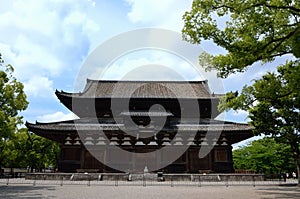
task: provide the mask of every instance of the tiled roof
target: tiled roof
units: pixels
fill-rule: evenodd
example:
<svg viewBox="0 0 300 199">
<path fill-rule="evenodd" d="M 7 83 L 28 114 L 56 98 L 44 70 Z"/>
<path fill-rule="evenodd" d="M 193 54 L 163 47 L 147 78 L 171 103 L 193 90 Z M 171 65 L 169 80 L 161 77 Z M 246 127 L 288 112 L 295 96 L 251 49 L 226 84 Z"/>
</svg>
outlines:
<svg viewBox="0 0 300 199">
<path fill-rule="evenodd" d="M 103 122 L 98 122 L 97 120 L 85 119 L 80 119 L 72 121 L 74 120 L 60 122 L 48 123 L 41 123 L 37 122 L 36 124 L 28 123 L 27 121 L 26 125 L 29 129 L 39 129 L 49 131 L 66 131 L 87 130 L 118 130 L 122 127 L 124 127 L 124 124 L 109 123 Z M 189 124 L 185 123 L 181 124 L 172 124 L 169 126 L 163 128 L 163 130 L 177 130 L 175 129 L 194 131 L 250 131 L 254 128 L 246 124 L 228 122 L 222 123 L 224 122 L 214 120 L 210 123 L 205 122 L 198 124 Z"/>
<path fill-rule="evenodd" d="M 129 111 L 125 112 L 121 112 L 120 115 L 124 116 L 128 116 L 143 117 L 148 116 L 152 117 L 152 116 L 156 117 L 154 116 L 161 117 L 172 116 L 174 115 L 170 112 L 154 111 L 150 112 L 146 111 Z"/>
<path fill-rule="evenodd" d="M 85 87 L 82 93 L 68 93 L 63 91 L 59 92 L 55 92 L 59 95 L 65 95 L 71 97 L 96 98 L 112 98 L 110 97 L 119 98 L 176 98 L 174 99 L 183 98 L 199 99 L 204 98 L 206 99 L 211 98 L 218 98 L 222 95 L 211 94 L 208 87 L 207 81 L 121 81 L 99 80 L 90 80 L 88 79 Z"/>
<path fill-rule="evenodd" d="M 122 133 L 122 129 L 126 128 L 130 129 L 123 124 L 117 124 L 109 120 L 100 122 L 96 119 L 86 118 L 87 119 L 82 119 L 59 122 L 49 123 L 41 123 L 37 122 L 34 124 L 26 122 L 26 125 L 29 130 L 39 135 L 50 139 L 59 141 L 64 139 L 64 137 L 70 134 L 75 135 L 80 131 L 92 133 L 93 132 L 97 132 L 100 130 L 105 130 L 108 134 L 111 130 L 113 134 L 119 131 Z M 197 124 L 187 123 L 178 124 L 174 123 L 164 127 L 161 131 L 166 132 L 178 132 L 178 130 L 182 130 L 182 132 L 187 132 L 187 133 L 196 131 L 202 134 L 211 133 L 217 133 L 221 131 L 226 137 L 230 142 L 231 144 L 239 142 L 253 136 L 252 131 L 254 128 L 246 124 L 227 122 L 213 120 L 209 122 L 207 121 L 201 121 Z M 147 127 L 142 127 L 141 132 L 147 129 Z M 151 127 L 150 132 L 156 128 Z M 134 130 L 140 130 L 138 128 Z"/>
</svg>

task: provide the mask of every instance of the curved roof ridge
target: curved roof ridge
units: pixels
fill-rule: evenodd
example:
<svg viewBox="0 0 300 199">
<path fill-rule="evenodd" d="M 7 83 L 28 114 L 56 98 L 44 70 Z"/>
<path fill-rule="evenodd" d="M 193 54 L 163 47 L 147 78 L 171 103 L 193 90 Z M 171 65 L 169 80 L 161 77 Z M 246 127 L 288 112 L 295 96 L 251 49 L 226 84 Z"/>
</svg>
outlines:
<svg viewBox="0 0 300 199">
<path fill-rule="evenodd" d="M 26 121 L 25 125 L 27 126 L 28 125 L 50 125 L 54 124 L 69 123 L 74 123 L 75 120 L 80 120 L 78 119 L 75 119 L 71 120 L 58 121 L 52 122 L 45 122 L 35 121 L 35 123 L 33 123 Z"/>
<path fill-rule="evenodd" d="M 55 93 L 60 100 L 65 97 L 72 98 L 76 97 L 97 98 L 142 98 L 173 99 L 177 98 L 184 99 L 218 99 L 224 95 L 222 94 L 216 94 L 210 90 L 207 80 L 197 81 L 148 81 L 126 80 L 119 81 L 117 80 L 97 80 L 87 79 L 87 81 L 83 91 L 79 92 L 73 93 L 62 91 L 56 91 Z"/>
<path fill-rule="evenodd" d="M 208 82 L 208 80 L 191 80 L 186 81 L 182 80 L 98 80 L 87 78 L 87 84 L 90 83 L 100 83 L 98 82 L 107 83 L 115 83 L 119 82 L 124 83 L 203 83 L 207 84 Z"/>
</svg>

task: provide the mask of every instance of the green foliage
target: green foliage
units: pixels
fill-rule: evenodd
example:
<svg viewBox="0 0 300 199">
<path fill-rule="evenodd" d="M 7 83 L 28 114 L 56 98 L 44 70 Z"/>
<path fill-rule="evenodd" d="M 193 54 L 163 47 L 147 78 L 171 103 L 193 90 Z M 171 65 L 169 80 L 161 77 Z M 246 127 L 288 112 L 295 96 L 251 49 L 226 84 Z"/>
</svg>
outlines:
<svg viewBox="0 0 300 199">
<path fill-rule="evenodd" d="M 270 135 L 287 143 L 293 143 L 298 144 L 300 140 L 299 132 L 300 128 L 300 80 L 300 62 L 289 62 L 286 64 L 279 67 L 276 73 L 268 73 L 259 80 L 256 80 L 252 86 L 244 86 L 240 95 L 229 93 L 222 99 L 218 109 L 223 111 L 231 108 L 235 110 L 241 109 L 242 110 L 249 111 L 249 117 L 251 120 L 250 124 L 255 127 L 254 133 Z"/>
<path fill-rule="evenodd" d="M 186 12 L 183 18 L 185 24 L 183 30 L 183 38 L 191 43 L 200 44 L 202 40 L 211 40 L 228 51 L 225 55 L 210 55 L 206 53 L 201 54 L 199 58 L 202 65 L 208 69 L 216 69 L 219 76 L 224 78 L 231 74 L 244 71 L 255 62 L 262 62 L 260 63 L 272 62 L 277 57 L 285 55 L 291 55 L 292 60 L 277 68 L 277 72 L 264 75 L 261 80 L 256 80 L 252 86 L 244 86 L 241 93 L 233 92 L 227 93 L 225 97 L 221 100 L 219 107 L 221 111 L 230 109 L 239 110 L 239 109 L 249 111 L 250 124 L 254 126 L 256 134 L 265 134 L 274 137 L 277 142 L 289 144 L 298 170 L 298 180 L 300 185 L 300 153 L 299 149 L 300 137 L 300 80 L 300 47 L 299 43 L 300 39 L 300 1 L 290 0 L 247 0 L 243 1 L 231 0 L 194 0 L 191 12 Z M 222 24 L 218 23 L 220 19 L 226 20 L 226 24 Z"/>
<path fill-rule="evenodd" d="M 51 165 L 51 166 L 55 166 L 59 152 L 59 145 L 53 141 L 50 140 L 36 135 L 34 134 L 29 134 L 28 132 L 28 143 L 29 145 L 27 158 L 28 162 L 28 166 L 32 168 L 37 169 L 39 170 Z"/>
<path fill-rule="evenodd" d="M 300 156 L 299 144 L 300 142 L 300 86 L 299 82 L 300 66 L 300 62 L 289 62 L 284 65 L 279 67 L 278 68 L 276 73 L 268 73 L 259 80 L 256 80 L 252 86 L 246 86 L 245 85 L 240 95 L 229 93 L 222 100 L 218 108 L 225 110 L 232 108 L 235 110 L 241 109 L 249 112 L 250 124 L 255 127 L 254 132 L 256 135 L 263 134 L 268 135 L 274 138 L 270 146 L 265 147 L 265 142 L 253 142 L 251 146 L 238 150 L 234 153 L 237 158 L 236 163 L 237 168 L 247 167 L 260 172 L 278 172 L 278 169 L 273 168 L 285 168 L 284 163 L 291 160 L 286 160 L 285 161 L 280 152 L 276 153 L 277 149 L 281 147 L 291 152 L 282 152 L 282 154 L 291 154 L 287 157 L 292 157 L 299 170 Z M 268 151 L 263 151 L 263 147 L 267 150 Z M 283 159 L 285 162 L 279 162 Z M 242 158 L 246 161 L 241 161 Z M 274 140 L 278 143 L 277 145 Z M 277 165 L 272 165 L 276 163 Z M 268 170 L 269 168 L 273 170 Z"/>
<path fill-rule="evenodd" d="M 16 125 L 21 123 L 21 118 L 22 117 L 18 116 L 19 111 L 26 110 L 28 103 L 26 100 L 26 96 L 23 90 L 23 84 L 17 81 L 15 77 L 14 78 L 12 74 L 14 70 L 11 65 L 5 65 L 0 53 L 0 108 L 1 106 L 0 113 L 0 138 L 8 138 L 14 132 Z"/>
<path fill-rule="evenodd" d="M 4 63 L 0 53 L 0 130 L 0 166 L 4 166 L 12 168 L 15 167 L 20 167 L 24 168 L 29 167 L 32 169 L 40 170 L 50 165 L 56 165 L 56 159 L 59 152 L 59 148 L 58 144 L 34 134 L 29 133 L 26 128 L 18 130 L 17 125 L 22 123 L 22 117 L 18 115 L 19 112 L 26 109 L 28 104 L 23 88 L 23 84 L 17 81 L 13 74 L 14 68 L 10 65 L 3 65 Z"/>
<path fill-rule="evenodd" d="M 2 166 L 2 162 L 4 157 L 3 151 L 7 144 L 5 143 L 8 139 L 12 138 L 14 134 L 17 130 L 17 125 L 22 123 L 22 117 L 17 115 L 19 112 L 26 109 L 28 104 L 25 93 L 23 91 L 23 84 L 17 81 L 15 77 L 12 75 L 14 70 L 11 65 L 5 65 L 0 53 L 0 108 L 1 106 L 0 113 L 0 167 Z M 15 155 L 14 153 L 10 155 Z"/>
<path fill-rule="evenodd" d="M 41 171 L 43 169 L 49 166 L 55 166 L 56 164 L 57 157 L 59 153 L 59 145 L 53 141 L 49 140 L 28 132 L 27 129 L 23 128 L 13 135 L 13 137 L 5 142 L 5 148 L 3 151 L 4 158 L 3 162 L 5 167 L 16 168 L 25 168 L 27 167 Z"/>
<path fill-rule="evenodd" d="M 247 0 L 243 1 L 235 0 L 194 0 L 191 11 L 184 14 L 183 19 L 185 24 L 183 30 L 183 38 L 191 43 L 200 44 L 202 40 L 211 40 L 218 45 L 226 49 L 227 55 L 217 55 L 215 56 L 205 53 L 200 56 L 200 62 L 208 69 L 217 69 L 219 76 L 226 77 L 232 73 L 244 71 L 249 66 L 258 61 L 269 62 L 273 61 L 275 57 L 287 54 L 291 54 L 298 58 L 300 57 L 300 1 L 288 0 Z M 226 24 L 224 28 L 218 22 L 216 18 L 226 20 Z"/>
<path fill-rule="evenodd" d="M 5 146 L 3 153 L 4 158 L 3 159 L 3 165 L 6 167 L 15 168 L 13 167 L 20 168 L 26 168 L 27 164 L 26 163 L 25 153 L 27 152 L 27 143 L 26 145 L 27 135 L 25 131 L 24 133 L 24 130 L 21 131 L 15 134 L 9 139 L 4 142 Z"/>
<path fill-rule="evenodd" d="M 233 157 L 234 165 L 235 169 L 249 170 L 253 170 L 257 173 L 272 174 L 278 174 L 282 172 L 291 172 L 296 170 L 292 153 L 289 145 L 281 143 L 276 142 L 273 138 L 266 137 L 259 140 L 254 141 L 250 144 L 246 146 L 240 147 L 233 151 Z"/>
</svg>

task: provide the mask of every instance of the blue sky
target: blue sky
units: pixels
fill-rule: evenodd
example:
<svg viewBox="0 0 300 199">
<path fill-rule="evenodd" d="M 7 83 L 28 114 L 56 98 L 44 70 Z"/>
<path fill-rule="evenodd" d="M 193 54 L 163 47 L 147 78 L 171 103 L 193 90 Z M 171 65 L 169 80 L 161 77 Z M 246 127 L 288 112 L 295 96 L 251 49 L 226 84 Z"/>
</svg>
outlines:
<svg viewBox="0 0 300 199">
<path fill-rule="evenodd" d="M 42 1 L 30 0 L 16 0 L 12 1 L 2 1 L 0 9 L 0 50 L 6 63 L 14 65 L 16 78 L 24 84 L 26 93 L 30 103 L 28 109 L 22 113 L 24 120 L 32 122 L 36 120 L 45 122 L 65 120 L 75 117 L 57 99 L 54 94 L 55 89 L 71 92 L 74 88 L 74 82 L 84 61 L 95 48 L 107 40 L 121 33 L 141 28 L 160 28 L 172 30 L 180 33 L 183 23 L 181 19 L 184 12 L 190 10 L 192 0 L 119 0 L 88 0 L 76 1 L 66 0 L 62 1 L 56 0 L 46 0 Z M 162 54 L 154 54 L 147 52 L 134 54 L 116 61 L 111 70 L 117 73 L 109 72 L 106 78 L 117 79 L 122 76 L 122 72 L 128 70 L 135 64 L 168 63 L 179 70 L 188 77 L 190 72 L 183 68 L 184 64 L 176 64 L 175 58 L 171 61 L 171 56 L 166 60 L 162 59 Z M 267 71 L 273 70 L 272 64 L 262 67 L 258 64 L 244 73 L 233 75 L 223 81 L 225 90 L 240 90 L 244 84 L 249 84 L 253 79 L 258 78 Z M 228 121 L 246 122 L 246 112 L 228 112 L 225 117 Z M 200 47 L 207 52 L 215 54 L 224 53 L 225 51 L 211 43 L 206 41 Z M 121 64 L 124 71 L 118 69 Z"/>
</svg>

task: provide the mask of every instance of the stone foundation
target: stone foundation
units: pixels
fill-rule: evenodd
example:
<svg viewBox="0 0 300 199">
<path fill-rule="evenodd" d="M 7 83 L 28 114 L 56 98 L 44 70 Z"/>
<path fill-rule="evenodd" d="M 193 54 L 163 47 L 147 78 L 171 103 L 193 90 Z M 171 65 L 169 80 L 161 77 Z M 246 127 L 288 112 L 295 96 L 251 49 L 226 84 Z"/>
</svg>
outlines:
<svg viewBox="0 0 300 199">
<path fill-rule="evenodd" d="M 265 174 L 164 174 L 160 173 L 159 175 L 156 173 L 135 174 L 113 173 L 53 173 L 27 173 L 24 179 L 35 180 L 71 180 L 75 181 L 86 180 L 111 181 L 140 181 L 144 180 L 149 181 L 206 181 L 212 182 L 227 181 L 265 181 Z"/>
</svg>

